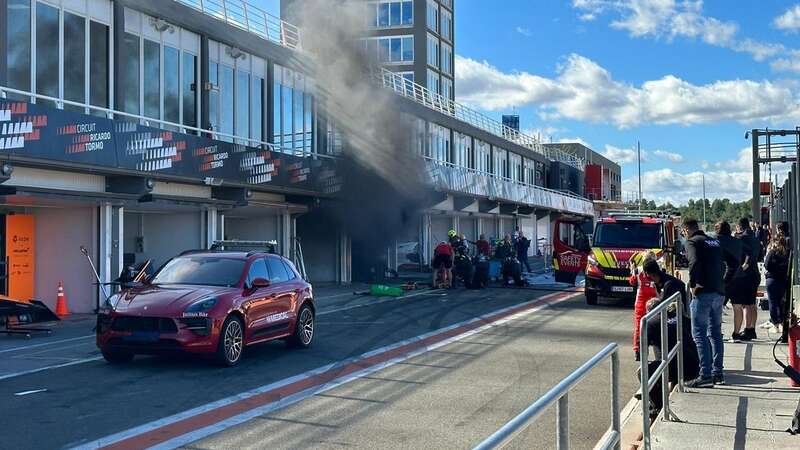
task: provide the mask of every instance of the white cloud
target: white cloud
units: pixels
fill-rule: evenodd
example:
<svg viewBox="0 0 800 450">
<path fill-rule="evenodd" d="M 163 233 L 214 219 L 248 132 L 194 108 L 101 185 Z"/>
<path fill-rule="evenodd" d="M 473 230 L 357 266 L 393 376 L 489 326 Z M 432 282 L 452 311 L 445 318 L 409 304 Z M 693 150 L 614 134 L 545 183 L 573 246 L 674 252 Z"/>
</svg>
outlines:
<svg viewBox="0 0 800 450">
<path fill-rule="evenodd" d="M 587 141 L 580 137 L 565 137 L 561 138 L 554 139 L 554 143 L 578 143 L 590 148 L 592 148 L 592 145 Z"/>
<path fill-rule="evenodd" d="M 673 75 L 645 82 L 640 86 L 634 86 L 614 79 L 610 72 L 592 60 L 576 54 L 570 54 L 557 69 L 557 76 L 551 79 L 524 72 L 505 73 L 488 63 L 456 56 L 456 78 L 459 89 L 457 93 L 459 101 L 488 110 L 497 110 L 531 105 L 540 107 L 540 112 L 545 119 L 569 119 L 612 124 L 620 128 L 625 128 L 645 124 L 694 124 L 732 121 L 739 122 L 792 121 L 797 117 L 800 103 L 789 84 L 766 81 L 736 80 L 724 80 L 702 85 L 694 85 Z"/>
<path fill-rule="evenodd" d="M 605 157 L 619 164 L 626 164 L 633 163 L 638 161 L 637 154 L 637 150 L 632 148 L 627 148 L 625 149 L 616 147 L 612 145 L 606 144 L 605 149 L 602 153 Z M 647 161 L 647 153 L 643 149 L 641 152 L 641 157 L 642 161 Z"/>
<path fill-rule="evenodd" d="M 532 36 L 532 32 L 529 28 L 525 28 L 520 26 L 516 26 L 516 31 L 524 36 L 528 37 Z"/>
<path fill-rule="evenodd" d="M 595 17 L 605 13 L 613 13 L 618 17 L 611 22 L 611 27 L 626 31 L 633 37 L 648 37 L 670 41 L 679 37 L 691 39 L 698 39 L 707 44 L 749 54 L 753 59 L 760 62 L 776 56 L 782 52 L 791 52 L 783 44 L 764 42 L 738 37 L 739 27 L 735 22 L 719 20 L 702 14 L 703 2 L 699 0 L 573 0 L 573 7 L 581 12 L 581 17 L 588 14 Z M 786 29 L 800 29 L 800 4 L 775 19 L 775 26 Z M 784 70 L 785 64 L 771 64 L 772 69 L 777 71 Z"/>
<path fill-rule="evenodd" d="M 660 150 L 656 150 L 652 152 L 656 156 L 660 158 L 666 159 L 674 163 L 680 163 L 684 161 L 683 155 L 676 153 Z"/>
<path fill-rule="evenodd" d="M 788 9 L 781 15 L 774 19 L 773 24 L 776 28 L 792 32 L 797 32 L 800 28 L 800 4 L 797 4 Z"/>
</svg>

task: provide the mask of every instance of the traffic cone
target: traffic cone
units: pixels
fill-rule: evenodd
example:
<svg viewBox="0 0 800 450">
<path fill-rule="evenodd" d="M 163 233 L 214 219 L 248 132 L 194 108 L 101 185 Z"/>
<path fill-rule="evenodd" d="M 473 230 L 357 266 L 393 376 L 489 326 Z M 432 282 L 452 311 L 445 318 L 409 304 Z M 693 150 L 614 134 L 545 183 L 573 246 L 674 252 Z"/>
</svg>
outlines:
<svg viewBox="0 0 800 450">
<path fill-rule="evenodd" d="M 67 304 L 67 300 L 65 296 L 62 282 L 59 282 L 58 288 L 56 308 L 56 315 L 60 317 L 64 317 L 69 316 L 69 313 Z"/>
</svg>

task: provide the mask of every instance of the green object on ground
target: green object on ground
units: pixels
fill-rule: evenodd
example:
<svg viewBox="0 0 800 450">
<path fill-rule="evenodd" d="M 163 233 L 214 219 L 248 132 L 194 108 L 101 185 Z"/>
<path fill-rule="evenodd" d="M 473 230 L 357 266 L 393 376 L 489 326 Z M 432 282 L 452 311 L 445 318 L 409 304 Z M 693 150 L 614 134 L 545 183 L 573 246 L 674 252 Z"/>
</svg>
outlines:
<svg viewBox="0 0 800 450">
<path fill-rule="evenodd" d="M 398 287 L 376 284 L 372 284 L 370 291 L 371 295 L 376 296 L 387 296 L 398 297 L 403 295 L 403 290 Z"/>
</svg>

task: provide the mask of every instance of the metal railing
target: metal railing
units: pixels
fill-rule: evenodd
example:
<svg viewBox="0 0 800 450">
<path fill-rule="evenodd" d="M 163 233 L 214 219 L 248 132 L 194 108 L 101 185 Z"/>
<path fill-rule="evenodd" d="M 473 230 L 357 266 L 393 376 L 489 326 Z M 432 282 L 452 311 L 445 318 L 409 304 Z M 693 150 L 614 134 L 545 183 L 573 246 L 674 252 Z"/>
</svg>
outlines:
<svg viewBox="0 0 800 450">
<path fill-rule="evenodd" d="M 485 450 L 501 448 L 510 442 L 534 421 L 543 414 L 545 410 L 556 403 L 557 449 L 562 450 L 569 449 L 569 392 L 588 375 L 590 371 L 607 359 L 611 359 L 610 377 L 611 381 L 611 424 L 609 428 L 594 448 L 599 449 L 619 449 L 621 437 L 619 394 L 619 367 L 618 344 L 611 343 L 554 387 L 522 412 L 477 446 L 474 450 Z"/>
<path fill-rule="evenodd" d="M 505 125 L 477 111 L 431 91 L 419 84 L 405 78 L 401 75 L 384 68 L 375 73 L 376 78 L 382 82 L 383 86 L 392 90 L 397 94 L 444 114 L 462 121 L 540 154 L 552 161 L 561 162 L 582 170 L 585 168 L 585 162 L 576 156 L 562 151 L 556 148 L 546 147 L 535 137 L 527 135 Z"/>
<path fill-rule="evenodd" d="M 671 361 L 677 357 L 677 368 L 678 388 L 681 393 L 684 389 L 683 368 L 683 304 L 680 293 L 675 293 L 650 311 L 640 319 L 640 342 L 641 372 L 640 377 L 642 398 L 643 430 L 643 447 L 647 450 L 651 449 L 650 434 L 650 401 L 649 394 L 660 377 L 662 385 L 662 409 L 665 420 L 671 421 L 677 419 L 670 410 L 669 401 L 670 390 L 669 383 L 669 366 Z M 648 324 L 656 318 L 660 318 L 660 334 L 661 348 L 660 355 L 656 355 L 660 361 L 658 368 L 650 376 L 649 369 Z M 675 311 L 676 327 L 676 345 L 670 349 L 668 338 L 669 315 L 668 310 L 672 303 L 676 305 Z"/>
<path fill-rule="evenodd" d="M 175 0 L 178 2 L 191 7 L 228 24 L 257 35 L 266 40 L 291 49 L 300 49 L 300 34 L 297 27 L 288 23 L 256 6 L 242 0 Z"/>
<path fill-rule="evenodd" d="M 468 168 L 441 161 L 428 157 L 422 157 L 426 162 L 428 174 L 434 186 L 442 190 L 464 193 L 495 199 L 500 199 L 532 206 L 592 216 L 594 212 L 592 202 L 571 192 L 559 191 L 498 176 L 491 173 Z"/>
<path fill-rule="evenodd" d="M 159 128 L 189 134 L 203 135 L 211 139 L 219 140 L 267 149 L 274 152 L 303 157 L 326 158 L 337 159 L 333 156 L 311 152 L 297 148 L 287 148 L 261 140 L 177 123 L 92 105 L 87 103 L 76 102 L 49 96 L 11 88 L 0 85 L 0 99 L 7 99 L 9 94 L 13 94 L 35 104 L 39 100 L 50 102 L 58 109 L 64 110 L 65 105 L 83 108 L 83 114 L 101 113 L 107 119 L 117 119 L 133 121 L 141 125 Z"/>
</svg>

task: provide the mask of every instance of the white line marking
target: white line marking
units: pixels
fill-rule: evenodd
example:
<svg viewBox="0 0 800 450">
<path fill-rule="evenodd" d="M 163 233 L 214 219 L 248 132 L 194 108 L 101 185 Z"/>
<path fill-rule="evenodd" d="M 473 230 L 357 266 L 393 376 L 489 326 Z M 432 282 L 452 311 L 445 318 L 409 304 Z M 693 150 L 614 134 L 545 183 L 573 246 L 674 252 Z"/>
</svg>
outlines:
<svg viewBox="0 0 800 450">
<path fill-rule="evenodd" d="M 6 349 L 0 350 L 0 353 L 12 352 L 39 347 L 52 345 L 60 343 L 67 342 L 84 339 L 93 338 L 95 337 L 95 334 L 59 340 L 36 344 L 17 347 Z"/>
<path fill-rule="evenodd" d="M 34 390 L 25 391 L 14 393 L 15 396 L 22 396 L 37 393 L 45 392 L 48 390 L 46 389 L 38 389 Z"/>
<path fill-rule="evenodd" d="M 425 295 L 436 294 L 442 291 L 440 290 L 431 290 L 405 295 L 399 297 L 388 297 L 381 300 L 376 300 L 371 302 L 341 307 L 323 311 L 317 313 L 317 316 L 320 316 L 343 311 L 389 302 L 399 302 L 405 299 Z"/>
<path fill-rule="evenodd" d="M 0 375 L 0 380 L 3 380 L 21 376 L 40 372 L 48 370 L 76 365 L 99 360 L 103 358 L 99 356 L 97 357 L 87 358 L 73 361 L 65 363 L 42 367 L 14 373 L 4 375 Z"/>
<path fill-rule="evenodd" d="M 494 311 L 489 313 L 364 353 L 360 355 L 330 364 L 263 386 L 179 413 L 74 447 L 77 450 L 97 449 L 207 412 L 279 388 L 382 353 L 447 332 L 453 329 L 476 322 L 483 321 L 492 316 L 533 303 L 544 301 L 559 294 L 555 293 Z M 272 403 L 255 408 L 212 425 L 177 437 L 151 448 L 156 449 L 172 449 L 185 445 L 244 422 L 258 416 L 290 405 L 316 394 L 321 393 L 411 358 L 524 316 L 558 303 L 572 299 L 578 294 L 573 294 L 555 302 L 543 304 L 521 312 L 487 324 L 428 346 L 422 347 L 392 359 L 364 369 L 322 385 L 315 386 Z"/>
</svg>

